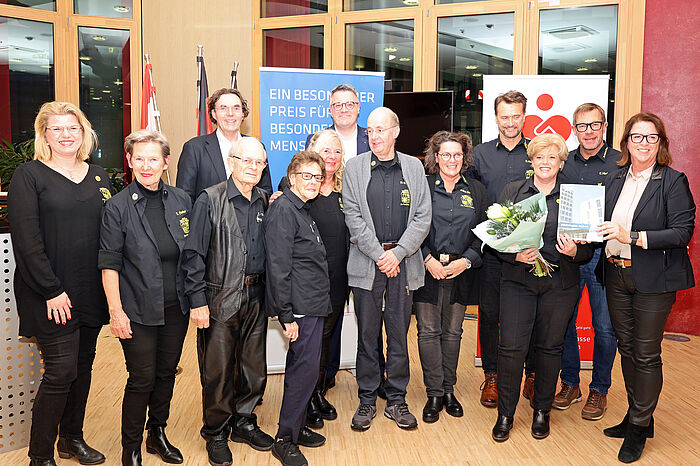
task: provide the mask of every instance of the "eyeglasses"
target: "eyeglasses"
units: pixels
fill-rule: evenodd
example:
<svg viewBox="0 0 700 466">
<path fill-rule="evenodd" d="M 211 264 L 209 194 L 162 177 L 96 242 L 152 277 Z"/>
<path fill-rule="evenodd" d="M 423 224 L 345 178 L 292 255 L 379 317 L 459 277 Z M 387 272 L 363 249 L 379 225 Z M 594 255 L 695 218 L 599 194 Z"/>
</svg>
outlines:
<svg viewBox="0 0 700 466">
<path fill-rule="evenodd" d="M 444 161 L 448 161 L 451 159 L 457 160 L 461 160 L 462 159 L 464 154 L 462 153 L 456 153 L 452 154 L 447 152 L 445 153 L 439 153 L 438 156 Z"/>
<path fill-rule="evenodd" d="M 151 157 L 131 156 L 131 164 L 136 167 L 141 168 L 147 165 L 151 167 L 156 167 L 163 163 L 163 157 Z"/>
<path fill-rule="evenodd" d="M 588 130 L 586 129 L 590 127 L 591 131 L 597 131 L 601 129 L 602 129 L 604 122 L 600 121 L 593 121 L 595 122 L 587 123 L 577 123 L 574 125 L 576 130 L 579 132 L 584 132 Z"/>
<path fill-rule="evenodd" d="M 308 181 L 312 179 L 312 178 L 316 180 L 315 181 L 319 182 L 323 182 L 325 179 L 325 175 L 321 175 L 321 174 L 317 175 L 307 172 L 297 172 L 294 174 L 301 175 L 302 179 Z"/>
<path fill-rule="evenodd" d="M 334 110 L 339 111 L 344 107 L 348 110 L 353 110 L 358 104 L 359 106 L 359 102 L 353 101 L 347 101 L 349 102 L 337 103 L 333 103 L 329 105 L 334 109 Z"/>
<path fill-rule="evenodd" d="M 641 143 L 645 139 L 650 144 L 655 144 L 659 142 L 660 135 L 655 133 L 647 134 L 646 135 L 638 133 L 631 133 L 628 138 L 634 143 Z"/>
<path fill-rule="evenodd" d="M 54 136 L 60 136 L 63 132 L 67 130 L 70 134 L 74 135 L 78 134 L 84 129 L 80 126 L 75 125 L 67 127 L 59 126 L 47 127 L 47 131 L 51 132 Z"/>
<path fill-rule="evenodd" d="M 236 114 L 243 113 L 243 108 L 239 105 L 228 106 L 224 105 L 217 105 L 216 108 L 218 112 L 224 113 L 228 113 L 229 111 L 233 114 Z"/>
<path fill-rule="evenodd" d="M 247 165 L 255 165 L 256 168 L 263 168 L 267 165 L 267 161 L 248 158 L 248 157 L 231 156 L 229 157 L 234 158 L 240 160 L 242 164 Z"/>
<path fill-rule="evenodd" d="M 371 128 L 368 128 L 367 131 L 368 136 L 372 136 L 374 134 L 381 136 L 387 133 L 388 131 L 389 130 L 394 128 L 398 126 L 399 125 L 395 125 L 387 128 L 379 128 L 375 129 Z"/>
</svg>

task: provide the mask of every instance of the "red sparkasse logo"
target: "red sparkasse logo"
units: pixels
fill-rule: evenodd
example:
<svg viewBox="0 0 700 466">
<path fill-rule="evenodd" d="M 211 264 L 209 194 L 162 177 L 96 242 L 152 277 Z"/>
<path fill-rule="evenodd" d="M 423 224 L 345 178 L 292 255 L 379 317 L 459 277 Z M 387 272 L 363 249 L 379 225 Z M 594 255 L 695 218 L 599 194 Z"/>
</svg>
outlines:
<svg viewBox="0 0 700 466">
<path fill-rule="evenodd" d="M 556 133 L 562 136 L 566 141 L 572 132 L 571 122 L 564 115 L 553 115 L 545 120 L 537 115 L 526 115 L 522 132 L 526 138 L 531 139 L 538 135 L 546 133 Z M 539 110 L 546 112 L 552 108 L 554 101 L 553 97 L 549 94 L 545 94 L 540 95 L 537 99 L 536 103 Z"/>
</svg>

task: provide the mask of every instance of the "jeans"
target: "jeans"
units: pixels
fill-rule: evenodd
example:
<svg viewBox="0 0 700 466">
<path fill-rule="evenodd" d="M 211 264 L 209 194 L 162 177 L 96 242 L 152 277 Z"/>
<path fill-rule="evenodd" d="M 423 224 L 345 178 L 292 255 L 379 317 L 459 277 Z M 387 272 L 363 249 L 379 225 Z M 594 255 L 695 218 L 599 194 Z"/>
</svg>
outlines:
<svg viewBox="0 0 700 466">
<path fill-rule="evenodd" d="M 44 373 L 34 401 L 29 450 L 29 456 L 34 459 L 52 459 L 57 435 L 60 427 L 60 436 L 70 439 L 82 439 L 85 410 L 91 382 L 91 372 L 95 354 L 97 340 L 101 327 L 81 327 L 74 332 L 49 340 L 37 338 L 37 343 L 44 361 Z"/>
<path fill-rule="evenodd" d="M 577 285 L 562 289 L 561 274 L 558 270 L 552 276 L 539 278 L 531 276 L 528 285 L 504 279 L 501 286 L 502 292 L 500 319 L 501 336 L 498 357 L 498 414 L 513 417 L 520 395 L 520 384 L 522 380 L 522 370 L 531 342 L 534 342 L 535 356 L 534 409 L 549 411 L 555 394 L 557 378 L 560 368 L 561 355 L 566 328 L 572 314 L 579 291 Z"/>
<path fill-rule="evenodd" d="M 381 376 L 378 353 L 378 337 L 381 331 L 383 320 L 386 331 L 387 339 L 386 374 L 385 390 L 387 397 L 387 406 L 405 403 L 406 388 L 410 377 L 410 370 L 407 343 L 407 337 L 411 316 L 412 296 L 413 292 L 409 290 L 406 280 L 405 264 L 402 260 L 399 275 L 390 279 L 375 266 L 375 275 L 371 291 L 353 287 L 356 316 L 358 320 L 358 342 L 356 375 L 358 386 L 358 393 L 361 404 L 375 405 Z M 384 302 L 384 312 L 381 311 Z"/>
<path fill-rule="evenodd" d="M 592 260 L 580 267 L 580 282 L 581 292 L 586 284 L 588 288 L 592 318 L 592 323 L 595 334 L 593 356 L 593 365 L 592 380 L 588 388 L 607 395 L 611 382 L 611 373 L 616 353 L 617 346 L 615 334 L 609 313 L 605 289 L 596 279 L 595 270 L 602 249 L 599 248 L 595 250 Z M 562 357 L 561 372 L 561 381 L 570 386 L 580 386 L 580 361 L 576 322 L 578 307 L 577 303 L 572 319 L 567 329 Z"/>
<path fill-rule="evenodd" d="M 437 304 L 422 302 L 415 303 L 418 335 L 418 345 L 424 380 L 428 397 L 441 397 L 448 393 L 453 393 L 457 377 L 456 371 L 458 363 L 461 340 L 463 329 L 465 306 L 458 303 L 450 304 L 450 298 L 454 282 L 451 278 L 438 281 L 438 297 Z"/>
<path fill-rule="evenodd" d="M 122 448 L 127 451 L 137 450 L 141 448 L 146 412 L 148 408 L 148 422 L 145 427 L 165 427 L 168 419 L 175 380 L 175 373 L 180 358 L 189 320 L 187 315 L 183 315 L 179 304 L 165 309 L 165 324 L 158 326 L 147 326 L 131 322 L 132 338 L 120 340 L 123 350 L 129 375 L 125 389 L 122 410 Z"/>
<path fill-rule="evenodd" d="M 619 268 L 612 264 L 605 262 L 606 289 L 611 317 L 617 337 L 622 369 L 629 405 L 629 423 L 640 426 L 648 426 L 657 404 L 663 383 L 661 351 L 661 343 L 665 326 L 676 297 L 676 292 L 658 293 L 642 293 L 636 290 L 631 268 Z"/>
</svg>

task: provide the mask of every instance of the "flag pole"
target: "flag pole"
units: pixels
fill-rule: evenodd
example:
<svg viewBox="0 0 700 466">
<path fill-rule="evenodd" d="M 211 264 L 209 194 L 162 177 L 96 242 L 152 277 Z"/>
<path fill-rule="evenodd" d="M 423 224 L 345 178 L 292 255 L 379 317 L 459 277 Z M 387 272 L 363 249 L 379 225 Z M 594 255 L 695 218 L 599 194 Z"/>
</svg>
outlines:
<svg viewBox="0 0 700 466">
<path fill-rule="evenodd" d="M 155 88 L 151 72 L 149 74 L 150 84 L 154 91 L 151 96 L 153 100 L 154 116 L 157 131 L 162 134 L 161 120 L 156 100 L 156 95 Z M 166 170 L 166 175 L 167 183 L 171 185 L 169 170 Z M 147 65 L 150 65 L 150 58 L 149 54 L 144 54 L 145 59 Z"/>
<path fill-rule="evenodd" d="M 196 99 L 198 103 L 197 105 L 199 106 L 200 90 L 201 86 L 202 74 L 202 61 L 200 58 L 202 57 L 203 45 L 197 45 L 198 51 L 197 58 L 198 68 L 197 91 L 197 97 Z"/>
<path fill-rule="evenodd" d="M 231 73 L 231 88 L 233 89 L 237 89 L 237 72 L 239 63 L 240 62 L 236 61 L 234 63 L 234 67 Z"/>
</svg>

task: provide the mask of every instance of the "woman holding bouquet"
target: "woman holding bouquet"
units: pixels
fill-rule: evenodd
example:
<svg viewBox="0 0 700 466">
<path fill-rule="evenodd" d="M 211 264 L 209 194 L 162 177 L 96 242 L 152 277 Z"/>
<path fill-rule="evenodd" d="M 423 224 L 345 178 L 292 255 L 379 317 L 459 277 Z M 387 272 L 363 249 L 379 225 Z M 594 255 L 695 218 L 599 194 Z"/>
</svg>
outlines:
<svg viewBox="0 0 700 466">
<path fill-rule="evenodd" d="M 605 221 L 599 230 L 604 236 L 606 261 L 601 260 L 599 271 L 604 274 L 610 316 L 615 330 L 629 406 L 626 416 L 619 425 L 603 430 L 606 437 L 625 438 L 618 455 L 619 460 L 626 463 L 635 461 L 641 456 L 646 439 L 654 436 L 653 413 L 657 404 L 662 386 L 661 342 L 666 322 L 676 297 L 676 291 L 694 287 L 694 277 L 687 249 L 694 230 L 696 208 L 686 175 L 669 167 L 672 162 L 664 124 L 655 114 L 639 112 L 626 123 L 621 142 L 621 170 L 608 176 L 606 182 Z"/>
<path fill-rule="evenodd" d="M 536 355 L 536 375 L 534 389 L 532 436 L 537 439 L 545 439 L 549 434 L 549 414 L 555 393 L 565 333 L 579 295 L 579 268 L 577 263 L 590 259 L 593 250 L 588 246 L 575 243 L 570 237 L 557 235 L 559 188 L 558 175 L 569 154 L 564 138 L 556 134 L 543 134 L 534 138 L 527 147 L 528 156 L 532 163 L 533 175 L 530 179 L 508 183 L 501 194 L 500 202 L 519 202 L 541 192 L 546 196 L 547 212 L 545 227 L 542 235 L 543 245 L 539 250 L 532 248 L 517 253 L 498 253 L 503 261 L 500 314 L 500 338 L 498 358 L 498 419 L 492 431 L 493 439 L 500 442 L 507 440 L 513 423 L 513 418 L 518 400 L 523 366 L 532 338 Z M 532 271 L 537 260 L 542 258 L 553 266 L 553 270 L 543 276 L 536 276 Z"/>
<path fill-rule="evenodd" d="M 471 138 L 464 134 L 439 131 L 429 139 L 426 151 L 425 164 L 432 196 L 432 217 L 430 233 L 422 245 L 422 249 L 426 270 L 424 286 L 415 292 L 414 299 L 416 310 L 419 352 L 428 399 L 422 414 L 423 422 L 436 422 L 443 407 L 449 415 L 459 417 L 463 416 L 463 408 L 455 396 L 454 392 L 465 308 L 466 304 L 478 304 L 478 284 L 474 270 L 481 266 L 481 241 L 471 231 L 473 227 L 486 219 L 485 214 L 488 198 L 485 186 L 477 181 L 464 175 L 472 160 L 472 149 Z"/>
</svg>

